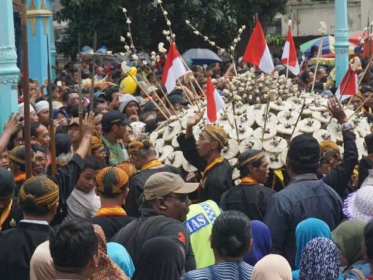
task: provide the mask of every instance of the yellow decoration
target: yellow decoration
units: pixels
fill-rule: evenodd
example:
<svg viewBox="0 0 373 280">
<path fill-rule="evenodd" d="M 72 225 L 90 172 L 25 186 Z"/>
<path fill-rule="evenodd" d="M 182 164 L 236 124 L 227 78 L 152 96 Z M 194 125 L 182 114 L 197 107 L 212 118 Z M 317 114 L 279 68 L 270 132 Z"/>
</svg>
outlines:
<svg viewBox="0 0 373 280">
<path fill-rule="evenodd" d="M 135 67 L 131 67 L 128 73 L 128 76 L 124 79 L 122 81 L 120 85 L 120 92 L 126 94 L 134 94 L 135 90 L 136 92 L 137 84 L 137 78 L 136 80 L 137 68 Z"/>
</svg>

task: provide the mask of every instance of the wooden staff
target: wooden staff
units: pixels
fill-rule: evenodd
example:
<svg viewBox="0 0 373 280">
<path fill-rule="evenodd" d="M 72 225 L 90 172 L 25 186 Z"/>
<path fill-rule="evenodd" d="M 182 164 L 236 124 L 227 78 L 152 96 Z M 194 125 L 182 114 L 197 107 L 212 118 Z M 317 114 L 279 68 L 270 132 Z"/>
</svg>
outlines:
<svg viewBox="0 0 373 280">
<path fill-rule="evenodd" d="M 320 39 L 319 48 L 317 58 L 314 74 L 314 77 L 311 89 L 311 93 L 312 92 L 314 91 L 315 81 L 316 83 L 316 78 L 319 62 L 320 56 L 322 52 L 323 40 L 323 35 Z"/>
<path fill-rule="evenodd" d="M 31 129 L 30 112 L 29 79 L 29 71 L 28 48 L 28 42 L 27 19 L 27 13 L 26 0 L 22 0 L 22 6 L 21 4 L 22 13 L 21 11 L 22 17 L 22 39 L 23 59 L 22 63 L 23 73 L 23 77 L 22 81 L 24 93 L 23 92 L 24 100 L 24 127 L 25 149 L 25 155 L 26 179 L 31 178 L 32 174 L 31 149 Z"/>
<path fill-rule="evenodd" d="M 293 129 L 292 133 L 290 137 L 290 141 L 289 139 L 290 142 L 295 132 L 295 130 L 300 119 L 305 107 L 306 103 L 306 99 L 304 98 L 303 104 L 300 112 L 296 122 Z"/>
<path fill-rule="evenodd" d="M 364 78 L 370 67 L 371 62 L 372 62 L 373 57 L 373 53 L 370 57 L 370 58 L 366 67 L 364 71 L 362 76 L 359 81 L 359 86 L 360 86 Z"/>
<path fill-rule="evenodd" d="M 162 114 L 165 118 L 167 120 L 169 120 L 169 118 L 152 98 L 147 92 L 135 78 L 134 80 L 134 78 L 129 72 L 128 74 L 131 78 L 132 76 L 132 78 L 136 83 L 139 87 L 145 94 L 149 99 L 156 107 Z"/>
<path fill-rule="evenodd" d="M 239 137 L 239 133 L 237 123 L 235 111 L 235 103 L 233 100 L 232 105 L 234 117 L 235 128 L 237 137 L 237 141 L 239 142 L 240 141 Z"/>
<path fill-rule="evenodd" d="M 54 125 L 53 116 L 52 95 L 52 90 L 51 86 L 52 84 L 50 72 L 50 61 L 49 56 L 50 54 L 49 49 L 49 45 L 48 34 L 47 36 L 47 65 L 48 83 L 47 88 L 49 107 L 49 129 L 51 148 L 51 175 L 55 175 L 57 170 L 56 165 L 56 149 L 55 136 Z"/>
<path fill-rule="evenodd" d="M 79 32 L 78 41 L 78 80 L 79 78 L 78 85 L 79 103 L 79 109 L 78 107 L 79 117 L 79 128 L 80 142 L 83 136 L 82 128 L 83 120 L 83 110 L 82 99 L 83 101 L 82 94 L 82 87 L 81 68 L 81 58 L 80 54 L 81 42 L 81 35 Z"/>
<path fill-rule="evenodd" d="M 367 101 L 373 97 L 373 93 L 371 93 L 368 98 L 367 97 L 364 101 L 354 112 L 347 120 L 347 121 L 351 119 L 356 113 L 358 113 L 363 106 Z"/>
<path fill-rule="evenodd" d="M 265 133 L 265 131 L 267 123 L 267 118 L 268 118 L 267 116 L 269 111 L 270 97 L 268 94 L 268 98 L 265 111 L 264 114 L 264 125 L 262 133 L 261 141 L 263 142 Z"/>
<path fill-rule="evenodd" d="M 92 67 L 91 80 L 90 97 L 90 109 L 91 113 L 93 111 L 94 99 L 94 81 L 96 64 L 95 57 L 95 53 L 97 46 L 97 31 L 94 31 L 94 35 L 93 50 L 93 54 L 92 58 L 93 62 Z"/>
</svg>

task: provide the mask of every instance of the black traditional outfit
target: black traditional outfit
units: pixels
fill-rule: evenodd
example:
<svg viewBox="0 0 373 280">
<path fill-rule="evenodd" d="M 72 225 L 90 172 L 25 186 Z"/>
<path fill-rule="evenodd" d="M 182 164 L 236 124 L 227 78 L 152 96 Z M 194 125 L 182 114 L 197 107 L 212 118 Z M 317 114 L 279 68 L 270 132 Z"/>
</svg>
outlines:
<svg viewBox="0 0 373 280">
<path fill-rule="evenodd" d="M 220 206 L 224 211 L 229 210 L 237 210 L 242 212 L 248 216 L 252 220 L 258 220 L 263 221 L 264 217 L 267 207 L 268 203 L 271 198 L 276 192 L 269 188 L 259 184 L 254 178 L 247 176 L 242 178 L 239 185 L 233 187 L 224 193 L 222 197 Z"/>
<path fill-rule="evenodd" d="M 30 267 L 30 260 L 37 246 L 46 241 L 50 232 L 50 228 L 47 222 L 43 223 L 36 223 L 33 221 L 22 220 L 18 223 L 17 227 L 0 233 L 0 280 L 18 280 L 29 279 Z"/>
<path fill-rule="evenodd" d="M 141 205 L 141 197 L 143 193 L 145 183 L 149 177 L 156 173 L 161 172 L 168 172 L 177 174 L 181 175 L 180 170 L 174 166 L 164 165 L 163 167 L 157 168 L 143 167 L 141 171 L 140 171 L 130 179 L 129 186 L 130 190 L 127 198 L 126 199 L 125 207 L 124 208 L 129 216 L 135 217 L 139 217 L 140 213 L 139 209 Z M 158 164 L 161 165 L 163 164 L 157 160 Z M 156 164 L 152 167 L 157 166 Z"/>
<path fill-rule="evenodd" d="M 232 187 L 233 184 L 232 179 L 232 171 L 229 162 L 221 156 L 217 157 L 209 163 L 200 156 L 196 148 L 196 141 L 194 137 L 186 138 L 184 134 L 181 134 L 177 139 L 181 150 L 186 160 L 192 165 L 196 167 L 199 171 L 204 173 L 201 180 L 201 185 L 199 189 L 199 201 L 202 202 L 208 200 L 212 200 L 219 204 L 223 193 Z M 213 139 L 217 140 L 222 148 L 226 143 L 226 138 L 223 140 L 221 135 L 217 136 L 218 132 L 214 130 L 210 131 L 210 127 L 217 127 L 213 125 L 205 125 L 205 130 Z M 219 126 L 218 128 L 222 130 Z"/>
</svg>

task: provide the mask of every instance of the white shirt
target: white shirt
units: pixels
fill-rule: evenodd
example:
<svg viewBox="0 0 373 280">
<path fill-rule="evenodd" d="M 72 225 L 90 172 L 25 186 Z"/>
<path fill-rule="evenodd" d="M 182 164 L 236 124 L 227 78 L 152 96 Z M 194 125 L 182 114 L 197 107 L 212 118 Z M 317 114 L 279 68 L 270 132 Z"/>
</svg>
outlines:
<svg viewBox="0 0 373 280">
<path fill-rule="evenodd" d="M 94 216 L 99 208 L 101 207 L 101 202 L 99 197 L 95 193 L 95 189 L 88 193 L 85 193 L 75 188 L 74 189 L 71 194 L 67 200 L 67 208 L 68 212 L 66 218 L 63 220 L 66 221 L 79 218 L 86 219 Z"/>
</svg>

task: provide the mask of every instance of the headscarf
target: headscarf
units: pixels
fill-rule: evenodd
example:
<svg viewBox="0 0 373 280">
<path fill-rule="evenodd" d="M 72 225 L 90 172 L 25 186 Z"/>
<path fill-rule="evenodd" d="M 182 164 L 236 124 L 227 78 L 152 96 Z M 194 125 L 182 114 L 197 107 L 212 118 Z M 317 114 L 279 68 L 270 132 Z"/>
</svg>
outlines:
<svg viewBox="0 0 373 280">
<path fill-rule="evenodd" d="M 340 264 L 338 247 L 330 240 L 326 238 L 319 237 L 312 240 L 306 245 L 302 254 L 301 260 L 300 271 L 300 280 L 337 280 L 339 276 L 339 266 Z"/>
<path fill-rule="evenodd" d="M 106 240 L 105 235 L 102 229 L 99 225 L 93 225 L 96 234 L 98 238 L 98 246 L 100 254 L 99 266 L 95 271 L 90 279 L 93 280 L 111 279 L 122 280 L 130 280 L 120 268 L 117 264 L 112 261 L 107 254 Z"/>
<path fill-rule="evenodd" d="M 240 171 L 242 167 L 252 164 L 265 157 L 265 155 L 263 151 L 259 150 L 252 149 L 252 150 L 245 151 L 244 153 L 240 154 L 239 158 L 238 156 L 237 167 Z"/>
<path fill-rule="evenodd" d="M 271 254 L 266 256 L 259 261 L 257 263 L 254 267 L 253 273 L 251 279 L 254 280 L 292 280 L 291 268 L 289 264 L 285 258 L 279 255 Z"/>
<path fill-rule="evenodd" d="M 304 249 L 308 242 L 317 237 L 323 237 L 329 239 L 331 238 L 331 232 L 329 227 L 324 221 L 314 218 L 308 218 L 298 224 L 295 231 L 296 241 L 297 250 L 295 258 L 295 268 L 299 270 L 301 259 L 302 253 Z"/>
<path fill-rule="evenodd" d="M 145 242 L 141 249 L 140 259 L 132 280 L 179 280 L 185 264 L 185 258 L 180 246 L 177 243 L 170 239 L 165 237 L 156 237 Z"/>
<path fill-rule="evenodd" d="M 135 268 L 132 260 L 131 257 L 125 247 L 120 244 L 114 242 L 110 242 L 108 243 L 107 244 L 107 249 L 108 255 L 124 272 L 128 277 L 132 278 L 133 274 L 134 274 Z"/>
<path fill-rule="evenodd" d="M 34 252 L 31 259 L 30 264 L 30 280 L 54 280 L 55 278 L 55 270 L 49 247 L 49 240 L 48 240 L 38 246 Z"/>
<path fill-rule="evenodd" d="M 93 150 L 97 149 L 103 144 L 102 140 L 98 137 L 96 136 L 92 136 L 91 139 L 91 150 Z"/>
<path fill-rule="evenodd" d="M 96 179 L 97 185 L 96 190 L 109 196 L 118 194 L 123 193 L 127 186 L 127 184 L 129 180 L 127 173 L 123 170 L 117 167 L 107 167 L 100 170 L 101 171 L 97 174 Z"/>
<path fill-rule="evenodd" d="M 135 166 L 131 162 L 127 161 L 128 162 L 124 162 L 116 166 L 119 168 L 123 170 L 127 173 L 129 179 L 138 172 L 137 171 L 137 170 Z"/>
<path fill-rule="evenodd" d="M 221 148 L 228 144 L 228 138 L 227 134 L 223 128 L 217 125 L 207 125 L 204 127 L 204 131 L 212 138 L 219 143 L 219 144 Z"/>
<path fill-rule="evenodd" d="M 262 222 L 254 219 L 251 223 L 252 233 L 252 247 L 250 252 L 246 253 L 244 260 L 247 263 L 253 266 L 260 260 L 271 252 L 272 246 L 272 240 L 269 228 Z"/>
<path fill-rule="evenodd" d="M 59 187 L 51 180 L 45 177 L 32 177 L 25 181 L 20 189 L 18 197 L 18 203 L 22 209 L 33 209 L 42 206 L 47 206 L 50 210 L 59 200 Z"/>
<path fill-rule="evenodd" d="M 352 265 L 356 262 L 363 259 L 362 250 L 362 244 L 364 240 L 364 230 L 366 223 L 363 221 L 355 219 L 356 220 L 349 220 L 342 223 L 332 232 L 332 239 L 343 253 L 348 262 L 348 266 Z"/>
</svg>

